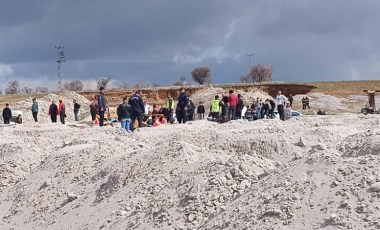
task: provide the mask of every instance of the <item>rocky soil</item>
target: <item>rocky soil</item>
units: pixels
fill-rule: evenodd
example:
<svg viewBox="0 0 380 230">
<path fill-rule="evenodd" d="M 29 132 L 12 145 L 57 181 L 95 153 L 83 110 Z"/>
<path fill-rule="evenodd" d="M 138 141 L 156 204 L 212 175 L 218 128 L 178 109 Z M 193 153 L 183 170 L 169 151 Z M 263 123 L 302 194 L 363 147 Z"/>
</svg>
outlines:
<svg viewBox="0 0 380 230">
<path fill-rule="evenodd" d="M 20 125 L 0 126 L 0 229 L 188 229 L 380 229 L 380 116 L 373 115 L 343 114 L 338 116 L 307 116 L 291 119 L 285 122 L 278 120 L 262 120 L 253 122 L 237 121 L 221 124 L 204 121 L 197 121 L 182 125 L 164 125 L 154 128 L 144 128 L 129 134 L 116 127 L 92 127 L 79 123 L 72 125 L 58 125 L 27 123 Z"/>
<path fill-rule="evenodd" d="M 48 115 L 49 109 L 50 104 L 51 106 L 51 101 L 54 100 L 58 107 L 58 100 L 61 99 L 65 105 L 67 117 L 66 116 L 66 121 L 74 121 L 74 106 L 73 99 L 77 99 L 76 100 L 81 106 L 80 112 L 82 119 L 89 115 L 89 105 L 92 103 L 84 97 L 74 92 L 69 92 L 62 94 L 49 94 L 41 98 L 36 98 L 39 106 L 38 119 L 40 123 L 50 122 L 50 116 Z M 32 102 L 32 97 L 26 97 L 26 98 L 15 103 L 11 103 L 10 106 L 11 109 L 20 110 L 23 112 L 23 122 L 34 122 L 31 110 Z"/>
</svg>

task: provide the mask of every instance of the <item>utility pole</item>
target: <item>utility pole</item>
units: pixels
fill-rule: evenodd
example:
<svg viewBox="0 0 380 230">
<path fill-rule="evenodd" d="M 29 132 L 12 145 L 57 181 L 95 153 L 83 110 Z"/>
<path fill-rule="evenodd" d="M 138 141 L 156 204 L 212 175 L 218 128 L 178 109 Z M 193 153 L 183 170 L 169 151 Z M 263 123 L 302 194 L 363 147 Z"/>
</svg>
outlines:
<svg viewBox="0 0 380 230">
<path fill-rule="evenodd" d="M 249 60 L 249 70 L 251 67 L 251 57 L 255 54 L 253 53 L 245 55 L 248 56 Z"/>
<path fill-rule="evenodd" d="M 57 49 L 58 55 L 58 57 L 56 62 L 58 63 L 58 91 L 61 92 L 63 91 L 62 83 L 63 73 L 63 67 L 62 63 L 66 61 L 65 60 L 64 47 L 60 46 L 53 46 Z"/>
</svg>

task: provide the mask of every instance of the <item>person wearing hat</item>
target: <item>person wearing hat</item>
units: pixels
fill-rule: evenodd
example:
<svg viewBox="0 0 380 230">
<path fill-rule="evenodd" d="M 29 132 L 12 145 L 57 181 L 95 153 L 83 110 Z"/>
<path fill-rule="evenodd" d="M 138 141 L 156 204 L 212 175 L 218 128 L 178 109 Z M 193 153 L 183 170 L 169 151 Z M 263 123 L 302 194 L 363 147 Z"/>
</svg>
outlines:
<svg viewBox="0 0 380 230">
<path fill-rule="evenodd" d="M 100 87 L 99 89 L 100 91 L 98 95 L 98 102 L 99 120 L 99 126 L 104 126 L 104 115 L 107 108 L 106 101 L 104 93 L 104 87 Z"/>
</svg>

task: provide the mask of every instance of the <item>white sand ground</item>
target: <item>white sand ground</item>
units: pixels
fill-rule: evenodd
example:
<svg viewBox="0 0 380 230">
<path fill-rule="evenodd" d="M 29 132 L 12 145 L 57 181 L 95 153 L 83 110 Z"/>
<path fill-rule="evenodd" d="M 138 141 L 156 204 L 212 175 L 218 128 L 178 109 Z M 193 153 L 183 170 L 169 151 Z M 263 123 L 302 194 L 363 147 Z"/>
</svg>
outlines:
<svg viewBox="0 0 380 230">
<path fill-rule="evenodd" d="M 21 125 L 0 126 L 0 229 L 45 229 L 49 230 L 68 229 L 278 229 L 380 229 L 380 115 L 343 114 L 338 116 L 307 116 L 291 119 L 285 122 L 278 120 L 262 120 L 250 123 L 239 121 L 221 124 L 204 121 L 197 121 L 182 125 L 164 125 L 154 128 L 144 128 L 129 135 L 116 127 L 92 127 L 86 124 L 68 125 L 29 122 Z"/>
</svg>

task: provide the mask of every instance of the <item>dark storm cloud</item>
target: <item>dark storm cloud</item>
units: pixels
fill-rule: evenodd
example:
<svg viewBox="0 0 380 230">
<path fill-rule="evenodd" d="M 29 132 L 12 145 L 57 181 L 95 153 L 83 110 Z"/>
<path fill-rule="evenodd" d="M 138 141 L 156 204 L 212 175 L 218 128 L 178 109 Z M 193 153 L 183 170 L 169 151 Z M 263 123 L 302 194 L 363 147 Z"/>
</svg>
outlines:
<svg viewBox="0 0 380 230">
<path fill-rule="evenodd" d="M 236 81 L 249 70 L 247 54 L 255 52 L 250 64 L 265 63 L 274 65 L 274 79 L 289 81 L 307 81 L 348 79 L 378 79 L 380 70 L 377 66 L 379 59 L 377 48 L 380 44 L 379 27 L 379 18 L 380 2 L 375 0 L 359 1 L 331 0 L 304 0 L 210 1 L 199 0 L 187 1 L 162 0 L 152 1 L 112 0 L 72 1 L 49 0 L 27 1 L 27 0 L 2 1 L 0 11 L 0 78 L 42 79 L 56 79 L 56 51 L 52 46 L 62 44 L 65 48 L 67 61 L 64 65 L 64 79 L 93 79 L 103 75 L 116 79 L 124 79 L 169 84 L 178 80 L 180 76 L 186 76 L 190 80 L 190 71 L 197 66 L 210 66 L 216 82 Z"/>
</svg>

